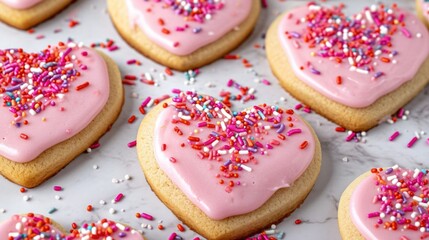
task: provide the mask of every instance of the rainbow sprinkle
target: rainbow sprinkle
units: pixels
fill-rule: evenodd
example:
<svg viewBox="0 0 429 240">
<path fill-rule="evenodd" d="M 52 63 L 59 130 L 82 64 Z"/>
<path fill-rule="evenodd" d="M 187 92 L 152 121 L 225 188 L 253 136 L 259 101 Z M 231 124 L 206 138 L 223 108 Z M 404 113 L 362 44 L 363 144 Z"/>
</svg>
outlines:
<svg viewBox="0 0 429 240">
<path fill-rule="evenodd" d="M 95 223 L 89 224 L 85 224 L 81 227 L 77 229 L 77 225 L 74 225 L 70 235 L 71 237 L 85 239 L 114 239 L 111 237 L 116 235 L 120 238 L 124 238 L 131 235 L 137 234 L 141 236 L 141 234 L 135 230 L 129 227 L 113 221 L 111 220 L 103 219 Z"/>
<path fill-rule="evenodd" d="M 404 15 L 396 12 L 396 4 L 389 8 L 383 5 L 367 7 L 364 11 L 356 15 L 352 19 L 348 17 L 342 12 L 344 5 L 327 8 L 312 3 L 308 5 L 309 12 L 304 19 L 296 24 L 305 24 L 304 32 L 300 33 L 293 31 L 285 32 L 286 36 L 293 42 L 296 48 L 300 48 L 301 45 L 306 44 L 309 48 L 316 49 L 310 54 L 313 56 L 327 58 L 340 64 L 344 62 L 350 66 L 350 71 L 354 71 L 363 74 L 372 74 L 372 79 L 376 80 L 386 73 L 377 71 L 375 63 L 380 64 L 388 64 L 395 63 L 394 57 L 399 53 L 393 49 L 392 36 L 396 34 L 401 33 L 410 39 L 412 35 L 406 27 L 404 21 Z M 307 67 L 311 73 L 318 75 L 322 74 L 319 70 L 315 69 L 308 61 Z M 337 76 L 337 81 L 339 85 L 342 81 L 341 76 Z"/>
<path fill-rule="evenodd" d="M 87 67 L 81 64 L 79 60 L 74 55 L 70 54 L 72 50 L 79 47 L 74 43 L 65 44 L 61 42 L 56 46 L 50 46 L 38 53 L 27 53 L 20 49 L 14 49 L 0 50 L 0 97 L 3 101 L 3 107 L 7 107 L 13 116 L 12 123 L 19 127 L 23 123 L 28 125 L 28 121 L 24 119 L 29 115 L 35 115 L 43 111 L 49 107 L 56 106 L 58 100 L 64 98 L 65 94 L 71 91 L 70 86 L 80 75 L 80 70 L 85 70 Z M 75 90 L 82 90 L 90 84 L 86 82 L 82 85 L 77 86 Z"/>
<path fill-rule="evenodd" d="M 429 208 L 429 190 L 428 185 L 429 181 L 426 169 L 419 169 L 411 170 L 401 169 L 396 165 L 385 170 L 381 169 L 372 169 L 371 171 L 374 175 L 376 180 L 375 184 L 377 188 L 377 193 L 374 197 L 374 203 L 380 206 L 379 211 L 368 213 L 368 218 L 372 218 L 376 219 L 376 227 L 381 226 L 385 229 L 391 231 L 419 231 L 423 233 L 429 232 L 429 215 L 426 213 Z"/>
<path fill-rule="evenodd" d="M 181 136 L 184 134 L 180 128 L 180 124 L 189 125 L 194 125 L 196 128 L 194 132 L 198 132 L 203 129 L 210 133 L 206 140 L 194 135 L 185 135 L 187 142 L 195 151 L 197 156 L 201 159 L 215 160 L 220 163 L 219 171 L 216 177 L 219 184 L 225 187 L 225 192 L 231 192 L 235 186 L 241 185 L 239 179 L 241 174 L 251 173 L 257 162 L 256 156 L 261 155 L 267 155 L 268 151 L 279 146 L 287 137 L 300 134 L 303 131 L 299 128 L 294 127 L 294 111 L 290 109 L 285 111 L 275 106 L 270 106 L 266 104 L 255 106 L 245 111 L 237 112 L 230 111 L 223 103 L 209 96 L 203 96 L 191 91 L 183 92 L 174 88 L 173 93 L 178 94 L 172 98 L 170 105 L 165 104 L 163 107 L 173 107 L 178 112 L 177 116 L 173 116 L 171 122 L 176 125 L 174 128 L 175 133 Z M 169 161 L 173 164 L 180 160 L 172 156 Z M 301 149 L 305 149 L 309 143 L 302 143 Z M 269 137 L 266 135 L 269 131 L 273 134 Z M 169 148 L 164 143 L 162 149 Z M 265 138 L 257 137 L 259 136 L 265 136 Z M 224 122 L 219 120 L 224 118 Z"/>
<path fill-rule="evenodd" d="M 16 221 L 15 228 L 10 232 L 8 234 L 9 239 L 16 239 L 25 240 L 40 239 L 59 240 L 63 240 L 67 239 L 64 234 L 53 229 L 51 223 L 52 225 L 50 218 L 45 217 L 36 215 L 32 213 L 29 213 L 25 215 L 15 215 L 11 218 Z"/>
<path fill-rule="evenodd" d="M 225 3 L 221 1 L 211 0 L 157 0 L 154 2 L 163 2 L 165 6 L 170 8 L 178 15 L 184 16 L 186 20 L 196 22 L 202 23 L 207 20 L 211 20 L 213 15 L 217 11 L 221 10 L 224 6 Z M 159 20 L 160 23 L 162 26 L 163 20 Z M 176 29 L 179 31 L 182 29 Z M 194 32 L 199 30 L 194 30 Z"/>
</svg>

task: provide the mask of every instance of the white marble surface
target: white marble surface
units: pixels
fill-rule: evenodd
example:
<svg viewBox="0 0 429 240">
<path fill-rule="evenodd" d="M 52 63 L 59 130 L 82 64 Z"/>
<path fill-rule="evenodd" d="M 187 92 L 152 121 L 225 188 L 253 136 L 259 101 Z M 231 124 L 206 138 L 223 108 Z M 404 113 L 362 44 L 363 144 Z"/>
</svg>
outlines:
<svg viewBox="0 0 429 240">
<path fill-rule="evenodd" d="M 58 174 L 40 186 L 20 194 L 20 187 L 0 177 L 0 208 L 6 209 L 4 213 L 0 213 L 0 221 L 8 218 L 11 214 L 31 211 L 48 215 L 67 228 L 74 222 L 80 223 L 105 217 L 125 223 L 143 231 L 148 239 L 167 239 L 171 232 L 178 232 L 176 226 L 179 222 L 171 212 L 161 203 L 148 186 L 138 163 L 135 148 L 128 148 L 127 143 L 135 139 L 139 123 L 143 117 L 138 110 L 139 104 L 148 96 L 157 97 L 170 92 L 171 88 L 194 89 L 218 96 L 221 89 L 230 90 L 234 95 L 240 93 L 235 89 L 227 88 L 226 83 L 231 77 L 241 85 L 255 88 L 257 100 L 242 104 L 234 101 L 236 109 L 253 104 L 265 102 L 277 104 L 282 96 L 287 100 L 278 104 L 284 107 L 293 107 L 297 102 L 278 85 L 269 68 L 263 50 L 252 48 L 255 43 L 263 44 L 262 36 L 277 13 L 290 7 L 305 4 L 306 1 L 287 1 L 269 0 L 269 8 L 263 10 L 258 24 L 253 34 L 240 48 L 233 52 L 247 58 L 254 66 L 252 71 L 245 69 L 240 61 L 221 60 L 203 68 L 194 85 L 186 87 L 184 74 L 177 72 L 166 80 L 160 80 L 158 73 L 165 68 L 145 58 L 128 46 L 118 35 L 112 25 L 106 12 L 105 1 L 99 0 L 79 0 L 54 18 L 35 28 L 36 32 L 31 35 L 0 23 L 0 48 L 22 47 L 28 50 L 36 51 L 51 43 L 70 38 L 89 44 L 93 42 L 104 42 L 106 38 L 114 39 L 121 50 L 107 53 L 117 62 L 123 73 L 139 75 L 150 71 L 160 86 L 151 86 L 141 83 L 134 86 L 125 86 L 126 101 L 122 113 L 110 132 L 101 139 L 101 147 L 88 154 L 83 154 Z M 301 207 L 279 224 L 278 229 L 286 233 L 286 239 L 340 239 L 337 223 L 337 204 L 343 190 L 354 178 L 373 167 L 388 166 L 396 163 L 406 167 L 426 166 L 429 154 L 428 134 L 410 149 L 405 146 L 413 136 L 415 131 L 429 131 L 429 87 L 404 108 L 410 111 L 409 121 L 400 121 L 393 125 L 385 123 L 380 125 L 367 133 L 366 142 L 345 142 L 346 133 L 338 133 L 333 130 L 337 126 L 315 113 L 301 113 L 314 127 L 322 143 L 323 153 L 323 163 L 319 178 L 313 190 Z M 355 7 L 375 3 L 376 1 L 351 1 L 347 3 L 349 11 L 355 11 Z M 134 216 L 136 212 L 146 212 L 151 214 L 157 219 L 153 221 L 138 219 Z M 414 11 L 414 0 L 397 0 L 399 5 Z M 394 142 L 388 142 L 388 138 L 396 129 L 402 133 Z M 119 193 L 123 193 L 126 197 L 117 204 L 109 203 Z M 181 236 L 188 240 L 198 235 L 187 229 Z M 81 24 L 69 29 L 67 20 L 71 18 L 78 20 Z M 126 65 L 128 59 L 139 59 L 143 66 Z M 117 183 L 112 183 L 112 178 L 123 180 L 127 173 L 133 179 Z M 139 118 L 134 124 L 128 124 L 127 120 L 133 113 Z M 264 78 L 268 79 L 273 85 L 267 86 L 256 81 Z M 143 222 L 154 226 L 154 230 L 140 228 Z M 155 228 L 161 219 L 166 229 L 162 231 Z M 53 185 L 60 185 L 65 189 L 60 192 L 53 191 Z M 93 212 L 87 212 L 85 207 L 90 203 L 94 208 Z M 54 214 L 47 214 L 54 207 L 58 209 Z M 44 39 L 36 40 L 36 35 L 45 35 Z M 296 218 L 304 222 L 300 225 L 295 225 Z M 31 196 L 30 201 L 24 201 L 23 196 Z M 111 207 L 118 212 L 114 214 L 109 213 Z M 99 205 L 100 200 L 106 201 L 107 205 Z M 61 29 L 61 33 L 54 33 L 54 29 Z M 208 82 L 216 86 L 208 89 Z M 328 4 L 339 3 L 339 1 L 328 1 Z M 55 195 L 61 196 L 62 200 L 56 200 Z M 138 98 L 130 97 L 134 93 L 138 94 Z M 343 161 L 344 156 L 348 158 L 348 162 Z M 93 169 L 94 164 L 100 169 Z"/>
</svg>

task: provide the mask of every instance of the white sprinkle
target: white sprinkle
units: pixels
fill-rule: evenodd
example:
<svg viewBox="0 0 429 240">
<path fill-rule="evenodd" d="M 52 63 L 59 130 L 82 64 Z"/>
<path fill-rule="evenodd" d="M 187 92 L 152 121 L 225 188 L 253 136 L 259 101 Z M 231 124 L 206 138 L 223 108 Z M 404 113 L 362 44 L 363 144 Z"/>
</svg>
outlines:
<svg viewBox="0 0 429 240">
<path fill-rule="evenodd" d="M 99 166 L 97 165 L 93 165 L 93 169 L 97 170 L 98 168 L 99 170 Z"/>
<path fill-rule="evenodd" d="M 0 213 L 5 213 L 7 211 L 3 208 L 0 208 Z"/>
<path fill-rule="evenodd" d="M 26 201 L 32 200 L 31 199 L 31 197 L 26 195 L 24 197 L 23 195 L 23 200 Z"/>
<path fill-rule="evenodd" d="M 344 162 L 348 162 L 349 161 L 347 157 L 343 157 L 342 160 Z"/>
<path fill-rule="evenodd" d="M 61 196 L 57 195 L 56 195 L 53 197 L 57 200 L 61 200 L 62 199 Z"/>
<path fill-rule="evenodd" d="M 249 153 L 249 151 L 247 150 L 240 150 L 239 153 L 239 155 L 248 155 Z"/>
<path fill-rule="evenodd" d="M 125 180 L 130 180 L 133 178 L 129 175 L 127 174 L 124 176 Z"/>
<path fill-rule="evenodd" d="M 147 71 L 144 75 L 146 80 L 150 80 L 149 81 L 153 80 L 153 79 L 152 75 L 148 72 Z"/>
<path fill-rule="evenodd" d="M 107 203 L 103 200 L 100 200 L 99 203 L 101 205 L 105 205 Z"/>
<path fill-rule="evenodd" d="M 421 202 L 422 200 L 423 199 L 417 196 L 413 196 L 412 200 L 413 199 L 415 201 Z"/>
<path fill-rule="evenodd" d="M 112 208 L 110 208 L 109 211 L 110 214 L 115 214 L 116 212 L 116 210 Z"/>
<path fill-rule="evenodd" d="M 240 167 L 244 170 L 248 172 L 251 172 L 252 170 L 253 169 L 247 166 L 242 164 L 240 164 L 239 167 Z"/>
</svg>

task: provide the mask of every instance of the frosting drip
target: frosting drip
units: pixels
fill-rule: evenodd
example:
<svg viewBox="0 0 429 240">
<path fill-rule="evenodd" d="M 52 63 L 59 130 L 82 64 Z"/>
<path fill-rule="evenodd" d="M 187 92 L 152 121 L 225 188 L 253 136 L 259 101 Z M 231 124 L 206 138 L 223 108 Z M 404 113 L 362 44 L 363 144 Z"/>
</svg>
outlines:
<svg viewBox="0 0 429 240">
<path fill-rule="evenodd" d="M 276 190 L 291 186 L 294 182 L 306 169 L 314 157 L 315 149 L 315 140 L 308 126 L 291 110 L 284 111 L 273 106 L 262 105 L 253 107 L 242 112 L 234 113 L 221 103 L 213 98 L 189 92 L 181 92 L 170 105 L 160 112 L 155 128 L 154 139 L 154 152 L 159 166 L 178 188 L 198 207 L 209 217 L 213 219 L 221 219 L 231 216 L 248 213 L 258 208 L 274 194 Z"/>
<path fill-rule="evenodd" d="M 427 58 L 429 54 L 429 35 L 424 25 L 412 14 L 397 8 L 384 8 L 375 5 L 350 18 L 343 15 L 341 7 L 326 8 L 315 5 L 311 5 L 298 8 L 287 14 L 281 21 L 278 33 L 282 45 L 296 76 L 308 85 L 326 97 L 341 104 L 356 108 L 367 107 L 384 95 L 394 90 L 414 77 L 421 65 Z"/>
<path fill-rule="evenodd" d="M 246 0 L 199 1 L 195 4 L 200 14 L 190 11 L 191 6 L 196 1 L 180 1 L 188 3 L 182 7 L 170 7 L 179 1 L 168 1 L 152 0 L 147 1 L 135 0 L 126 0 L 130 22 L 133 26 L 137 25 L 154 43 L 172 53 L 181 56 L 188 55 L 202 47 L 211 43 L 217 40 L 241 24 L 249 16 L 252 6 L 252 1 Z M 199 6 L 204 5 L 204 7 Z"/>
<path fill-rule="evenodd" d="M 427 171 L 418 169 L 412 170 L 402 169 L 395 166 L 382 171 L 372 170 L 373 174 L 363 180 L 352 193 L 350 204 L 350 212 L 352 221 L 364 238 L 373 240 L 384 239 L 398 240 L 403 239 L 421 239 L 421 237 L 429 237 L 429 223 L 428 206 L 429 197 Z"/>
<path fill-rule="evenodd" d="M 44 50 L 40 53 L 28 54 L 18 49 L 1 51 L 0 60 L 2 66 L 0 94 L 4 106 L 0 107 L 0 128 L 0 155 L 16 162 L 27 162 L 32 160 L 44 151 L 54 145 L 72 137 L 86 127 L 98 114 L 103 108 L 107 101 L 109 94 L 109 78 L 106 65 L 102 57 L 93 50 L 70 43 L 69 46 L 63 45 Z M 27 64 L 19 64 L 15 61 L 20 56 L 30 59 Z M 44 59 L 56 60 L 44 63 Z M 16 56 L 15 60 L 11 61 L 12 56 Z"/>
</svg>

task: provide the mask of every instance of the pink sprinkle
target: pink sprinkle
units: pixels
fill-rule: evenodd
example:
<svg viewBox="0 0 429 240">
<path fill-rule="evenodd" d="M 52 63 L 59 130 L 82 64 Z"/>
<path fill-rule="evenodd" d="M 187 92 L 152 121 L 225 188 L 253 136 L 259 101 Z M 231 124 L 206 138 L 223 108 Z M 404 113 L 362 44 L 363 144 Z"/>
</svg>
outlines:
<svg viewBox="0 0 429 240">
<path fill-rule="evenodd" d="M 93 143 L 90 147 L 92 149 L 96 149 L 100 147 L 102 145 L 98 142 Z"/>
<path fill-rule="evenodd" d="M 122 200 L 124 196 L 122 193 L 120 193 L 115 197 L 114 202 L 118 202 Z"/>
<path fill-rule="evenodd" d="M 86 57 L 87 55 L 88 57 L 88 52 L 87 51 L 83 51 L 82 50 L 81 55 Z"/>
<path fill-rule="evenodd" d="M 154 219 L 153 216 L 150 215 L 146 213 L 142 213 L 140 214 L 142 218 L 144 218 L 148 220 L 153 220 Z"/>
<path fill-rule="evenodd" d="M 149 102 L 150 102 L 151 98 L 152 97 L 148 97 L 142 102 L 141 106 L 142 108 L 146 107 Z"/>
<path fill-rule="evenodd" d="M 405 28 L 401 28 L 401 32 L 408 38 L 411 38 L 412 36 L 410 32 Z"/>
<path fill-rule="evenodd" d="M 267 8 L 268 6 L 267 0 L 261 0 L 261 1 L 263 8 Z"/>
<path fill-rule="evenodd" d="M 355 134 L 357 133 L 353 132 L 346 137 L 346 141 L 349 142 L 357 135 Z"/>
<path fill-rule="evenodd" d="M 304 106 L 300 103 L 299 102 L 296 106 L 295 104 L 295 110 L 299 110 Z"/>
<path fill-rule="evenodd" d="M 173 45 L 173 47 L 177 47 L 181 44 L 179 42 L 175 42 Z"/>
<path fill-rule="evenodd" d="M 129 65 L 137 63 L 136 62 L 136 60 L 134 59 L 130 59 L 132 60 L 128 60 L 126 63 Z"/>
<path fill-rule="evenodd" d="M 200 238 L 198 237 L 196 237 L 192 240 L 200 240 Z"/>
<path fill-rule="evenodd" d="M 110 51 L 114 51 L 119 49 L 119 47 L 115 45 L 112 46 L 107 49 Z"/>
<path fill-rule="evenodd" d="M 266 79 L 264 79 L 263 78 L 262 83 L 268 86 L 272 84 Z"/>
<path fill-rule="evenodd" d="M 229 79 L 227 83 L 228 88 L 229 87 L 232 87 L 233 83 L 234 85 L 234 80 L 230 79 Z"/>
<path fill-rule="evenodd" d="M 181 90 L 179 89 L 172 89 L 172 93 L 176 94 L 180 94 L 181 92 Z"/>
<path fill-rule="evenodd" d="M 400 118 L 402 118 L 403 115 L 405 111 L 404 108 L 401 108 L 398 112 L 397 116 Z"/>
<path fill-rule="evenodd" d="M 173 158 L 175 157 L 171 157 L 169 158 L 170 162 L 175 163 L 177 162 L 177 159 Z"/>
<path fill-rule="evenodd" d="M 61 191 L 64 189 L 60 186 L 55 186 L 53 187 L 54 191 Z"/>
<path fill-rule="evenodd" d="M 429 143 L 429 137 L 426 142 L 428 145 Z"/>
<path fill-rule="evenodd" d="M 289 136 L 300 133 L 303 131 L 300 129 L 292 129 L 287 132 L 287 136 Z"/>
<path fill-rule="evenodd" d="M 39 39 L 37 40 L 42 39 L 46 37 L 43 35 L 39 35 L 35 37 L 37 38 L 35 39 Z"/>
<path fill-rule="evenodd" d="M 411 148 L 415 143 L 418 139 L 417 137 L 413 137 L 407 145 L 408 148 Z"/>
<path fill-rule="evenodd" d="M 389 137 L 389 141 L 393 141 L 401 134 L 397 131 L 395 132 Z"/>
<path fill-rule="evenodd" d="M 137 146 L 136 145 L 136 140 L 130 142 L 126 145 L 130 148 Z"/>
<path fill-rule="evenodd" d="M 207 122 L 199 122 L 197 126 L 199 127 L 203 127 L 207 126 Z"/>
<path fill-rule="evenodd" d="M 304 107 L 303 111 L 307 113 L 311 113 L 311 109 L 308 107 Z"/>
<path fill-rule="evenodd" d="M 173 240 L 176 238 L 177 234 L 174 232 L 169 236 L 169 240 Z"/>
</svg>

